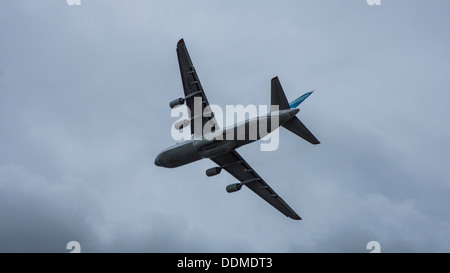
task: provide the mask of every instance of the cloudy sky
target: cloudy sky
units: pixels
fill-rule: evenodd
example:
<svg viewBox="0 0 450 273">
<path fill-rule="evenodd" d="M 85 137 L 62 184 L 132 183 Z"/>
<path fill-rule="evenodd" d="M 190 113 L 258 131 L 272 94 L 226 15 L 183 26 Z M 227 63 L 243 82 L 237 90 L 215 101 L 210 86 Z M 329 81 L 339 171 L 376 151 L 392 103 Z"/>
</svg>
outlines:
<svg viewBox="0 0 450 273">
<path fill-rule="evenodd" d="M 369 6 L 365 0 L 273 1 L 167 1 L 81 0 L 81 6 L 68 6 L 65 0 L 21 0 L 1 2 L 0 15 L 0 252 L 65 252 L 68 241 L 80 241 L 82 252 L 365 252 L 368 241 L 379 241 L 382 252 L 450 252 L 450 135 L 449 18 L 450 3 L 446 0 L 427 1 L 421 0 L 381 0 L 381 6 Z M 238 150 L 253 167 L 302 217 L 303 221 L 294 221 L 282 215 L 248 189 L 229 195 L 224 188 L 235 180 L 227 173 L 210 178 L 204 172 L 215 164 L 206 159 L 173 170 L 154 166 L 154 159 L 161 150 L 175 143 L 170 134 L 173 121 L 168 103 L 183 94 L 175 48 L 179 38 L 184 38 L 210 103 L 224 106 L 228 104 L 268 104 L 270 100 L 270 79 L 278 75 L 286 93 L 291 100 L 311 89 L 318 90 L 301 105 L 300 118 L 323 144 L 313 146 L 285 130 L 280 130 L 280 147 L 274 152 L 261 152 L 257 143 Z"/>
</svg>

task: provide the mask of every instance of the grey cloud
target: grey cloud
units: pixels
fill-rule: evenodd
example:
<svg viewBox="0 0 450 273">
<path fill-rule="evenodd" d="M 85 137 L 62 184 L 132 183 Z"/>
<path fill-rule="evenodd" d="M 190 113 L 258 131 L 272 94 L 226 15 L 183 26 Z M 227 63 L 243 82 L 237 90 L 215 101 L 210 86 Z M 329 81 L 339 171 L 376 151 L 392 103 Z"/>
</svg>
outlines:
<svg viewBox="0 0 450 273">
<path fill-rule="evenodd" d="M 378 240 L 383 252 L 448 252 L 450 224 L 448 213 L 449 202 L 448 115 L 448 68 L 447 1 L 383 1 L 380 7 L 370 7 L 363 1 L 262 1 L 254 2 L 222 1 L 118 1 L 82 0 L 82 6 L 70 7 L 63 1 L 12 1 L 3 4 L 0 15 L 0 126 L 0 252 L 64 252 L 68 240 L 79 240 L 84 252 L 366 252 L 367 241 Z M 289 221 L 248 190 L 228 195 L 223 188 L 235 180 L 226 173 L 210 179 L 203 172 L 215 164 L 206 160 L 171 170 L 154 167 L 153 160 L 158 152 L 173 143 L 170 132 L 172 121 L 168 102 L 182 95 L 182 90 L 175 50 L 176 41 L 184 37 L 210 102 L 223 106 L 227 104 L 267 104 L 270 100 L 270 77 L 279 76 L 288 98 L 293 99 L 312 88 L 318 90 L 302 104 L 299 116 L 323 144 L 312 146 L 286 131 L 280 131 L 280 148 L 273 152 L 260 152 L 258 143 L 240 149 L 240 153 L 303 218 L 301 222 Z"/>
</svg>

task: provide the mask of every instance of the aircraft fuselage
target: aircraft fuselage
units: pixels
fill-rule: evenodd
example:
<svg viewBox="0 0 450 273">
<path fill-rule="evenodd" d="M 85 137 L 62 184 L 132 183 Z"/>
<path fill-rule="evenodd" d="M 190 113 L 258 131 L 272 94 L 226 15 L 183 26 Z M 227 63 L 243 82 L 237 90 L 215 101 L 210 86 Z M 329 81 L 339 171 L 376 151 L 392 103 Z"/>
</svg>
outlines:
<svg viewBox="0 0 450 273">
<path fill-rule="evenodd" d="M 227 128 L 210 133 L 201 137 L 181 142 L 169 147 L 161 152 L 155 159 L 155 164 L 162 167 L 173 168 L 188 164 L 204 158 L 212 158 L 219 155 L 224 154 L 240 147 L 258 140 L 266 136 L 275 130 L 297 114 L 299 109 L 294 108 L 271 112 L 266 115 L 253 118 L 237 124 L 231 128 Z"/>
</svg>

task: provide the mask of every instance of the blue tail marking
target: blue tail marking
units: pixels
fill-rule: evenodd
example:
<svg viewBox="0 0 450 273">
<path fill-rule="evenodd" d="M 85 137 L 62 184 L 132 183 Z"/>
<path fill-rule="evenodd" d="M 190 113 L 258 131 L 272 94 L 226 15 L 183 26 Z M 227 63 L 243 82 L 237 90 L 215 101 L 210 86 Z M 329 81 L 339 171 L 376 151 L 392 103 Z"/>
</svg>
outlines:
<svg viewBox="0 0 450 273">
<path fill-rule="evenodd" d="M 289 103 L 290 108 L 295 108 L 297 107 L 307 98 L 315 91 L 313 89 L 313 91 L 306 93 Z"/>
</svg>

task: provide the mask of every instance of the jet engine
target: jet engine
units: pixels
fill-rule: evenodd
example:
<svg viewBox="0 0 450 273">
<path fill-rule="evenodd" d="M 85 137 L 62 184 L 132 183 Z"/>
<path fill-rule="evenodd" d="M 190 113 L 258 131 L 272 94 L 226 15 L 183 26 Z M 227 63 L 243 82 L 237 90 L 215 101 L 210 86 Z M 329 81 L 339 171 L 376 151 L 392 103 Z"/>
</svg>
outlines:
<svg viewBox="0 0 450 273">
<path fill-rule="evenodd" d="M 226 187 L 226 191 L 229 193 L 235 192 L 240 190 L 242 188 L 242 184 L 240 183 L 234 183 L 236 184 L 231 184 Z"/>
<path fill-rule="evenodd" d="M 190 124 L 190 120 L 184 119 L 185 120 L 176 121 L 178 122 L 174 123 L 174 127 L 176 130 L 180 130 L 184 128 Z"/>
<path fill-rule="evenodd" d="M 214 168 L 210 168 L 206 170 L 206 175 L 209 177 L 217 175 L 221 172 L 221 168 L 219 167 L 212 167 Z"/>
<path fill-rule="evenodd" d="M 180 98 L 176 99 L 170 102 L 169 106 L 173 109 L 174 108 L 180 105 L 184 104 L 185 100 L 184 98 Z"/>
</svg>

